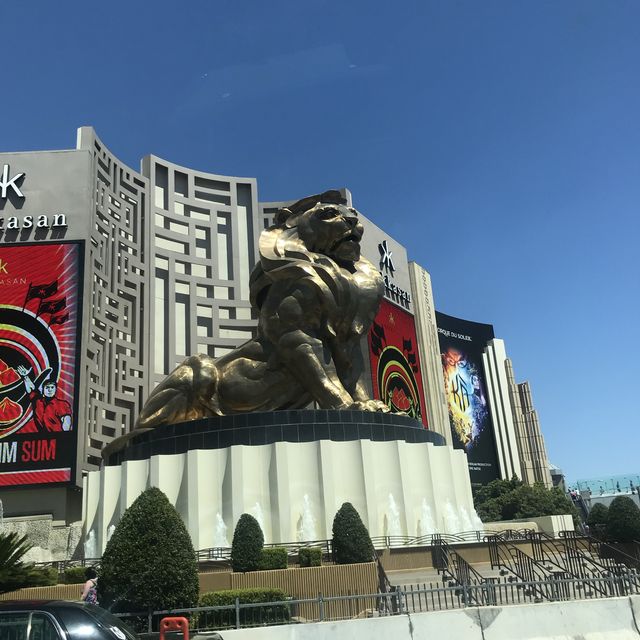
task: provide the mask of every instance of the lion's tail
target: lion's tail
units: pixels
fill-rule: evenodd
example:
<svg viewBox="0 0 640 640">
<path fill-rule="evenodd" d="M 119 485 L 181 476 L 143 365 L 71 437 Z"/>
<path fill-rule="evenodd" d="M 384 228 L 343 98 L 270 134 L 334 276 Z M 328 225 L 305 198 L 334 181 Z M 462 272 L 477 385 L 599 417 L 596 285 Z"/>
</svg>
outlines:
<svg viewBox="0 0 640 640">
<path fill-rule="evenodd" d="M 184 361 L 166 378 L 153 390 L 140 413 L 135 428 L 148 428 L 207 417 L 216 413 L 213 403 L 214 396 L 218 381 L 218 372 L 214 359 L 208 356 L 199 354 L 191 356 Z"/>
</svg>

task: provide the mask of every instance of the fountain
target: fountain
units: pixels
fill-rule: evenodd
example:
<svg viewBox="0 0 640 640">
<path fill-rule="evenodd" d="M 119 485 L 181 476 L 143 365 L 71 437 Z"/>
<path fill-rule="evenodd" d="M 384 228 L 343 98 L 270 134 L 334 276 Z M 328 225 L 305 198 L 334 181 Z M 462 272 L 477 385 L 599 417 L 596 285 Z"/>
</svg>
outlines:
<svg viewBox="0 0 640 640">
<path fill-rule="evenodd" d="M 316 528 L 316 522 L 313 516 L 309 497 L 306 493 L 303 498 L 303 502 L 302 513 L 299 521 L 299 525 L 297 531 L 297 542 L 314 541 L 318 539 Z"/>
<path fill-rule="evenodd" d="M 468 511 L 463 505 L 460 505 L 459 510 L 459 518 L 461 530 L 465 532 L 472 531 L 474 528 L 473 524 Z"/>
<path fill-rule="evenodd" d="M 216 525 L 214 539 L 214 547 L 219 548 L 226 548 L 230 547 L 230 545 L 227 536 L 227 532 L 228 528 L 219 512 L 216 512 Z"/>
<path fill-rule="evenodd" d="M 437 532 L 437 528 L 433 517 L 431 508 L 426 499 L 427 498 L 423 498 L 421 506 L 421 517 L 419 521 L 418 531 L 417 533 L 418 537 L 422 537 L 429 536 Z"/>
<path fill-rule="evenodd" d="M 257 521 L 264 535 L 265 535 L 266 531 L 265 530 L 264 515 L 263 511 L 259 502 L 257 501 L 251 510 L 251 514 Z"/>
<path fill-rule="evenodd" d="M 93 559 L 97 557 L 96 538 L 95 534 L 92 529 L 88 534 L 85 540 L 84 545 L 84 559 Z"/>
<path fill-rule="evenodd" d="M 109 542 L 114 532 L 116 527 L 112 524 L 111 526 L 110 524 L 107 530 L 107 542 Z"/>
<path fill-rule="evenodd" d="M 387 530 L 386 535 L 391 536 L 403 536 L 400 518 L 400 512 L 393 496 L 390 492 L 388 498 L 387 523 Z"/>
<path fill-rule="evenodd" d="M 451 534 L 458 533 L 461 531 L 460 526 L 460 520 L 458 514 L 456 510 L 453 506 L 450 500 L 447 500 L 445 506 L 445 513 L 444 517 L 445 531 Z"/>
<path fill-rule="evenodd" d="M 477 531 L 484 531 L 484 525 L 482 521 L 476 512 L 475 508 L 472 508 L 471 515 L 471 520 L 473 529 Z"/>
</svg>

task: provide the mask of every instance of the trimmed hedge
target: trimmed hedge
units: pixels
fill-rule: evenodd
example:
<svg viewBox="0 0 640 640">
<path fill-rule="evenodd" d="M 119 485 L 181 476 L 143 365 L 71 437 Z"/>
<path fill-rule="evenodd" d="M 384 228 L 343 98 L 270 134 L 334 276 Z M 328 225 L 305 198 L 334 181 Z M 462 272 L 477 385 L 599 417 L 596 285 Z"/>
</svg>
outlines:
<svg viewBox="0 0 640 640">
<path fill-rule="evenodd" d="M 204 593 L 199 600 L 199 607 L 219 607 L 228 606 L 233 608 L 218 611 L 200 612 L 194 626 L 200 629 L 215 629 L 234 628 L 236 624 L 236 613 L 235 609 L 236 599 L 242 604 L 252 604 L 276 602 L 284 602 L 290 598 L 283 590 L 271 588 L 254 588 L 250 589 L 227 590 Z M 279 605 L 261 606 L 240 609 L 240 623 L 245 626 L 260 626 L 264 624 L 283 623 L 290 621 L 291 614 L 288 605 L 278 604 Z"/>
<path fill-rule="evenodd" d="M 286 569 L 288 566 L 288 556 L 286 548 L 282 547 L 277 547 L 273 548 L 263 548 L 261 556 L 260 569 L 265 570 Z"/>
<path fill-rule="evenodd" d="M 588 514 L 587 523 L 591 531 L 589 532 L 593 535 L 597 535 L 600 527 L 606 526 L 609 510 L 607 506 L 601 503 L 595 503 Z"/>
<path fill-rule="evenodd" d="M 41 575 L 41 580 L 40 585 L 45 586 L 56 586 L 59 582 L 59 575 L 57 569 L 54 567 L 38 567 L 33 569 Z"/>
<path fill-rule="evenodd" d="M 262 551 L 264 543 L 264 535 L 258 522 L 254 517 L 247 513 L 243 513 L 238 521 L 234 533 L 231 552 L 231 561 L 233 572 L 244 572 L 260 570 L 262 558 Z"/>
<path fill-rule="evenodd" d="M 333 543 L 334 559 L 337 564 L 365 563 L 373 561 L 375 552 L 369 534 L 358 513 L 351 503 L 346 502 L 341 507 L 334 518 L 333 527 Z"/>
<path fill-rule="evenodd" d="M 142 493 L 125 512 L 108 543 L 102 558 L 98 586 L 98 598 L 100 605 L 116 613 L 186 608 L 195 606 L 198 600 L 199 584 L 196 557 L 190 536 L 181 517 L 162 491 L 155 487 L 151 487 Z"/>
<path fill-rule="evenodd" d="M 64 570 L 64 584 L 75 584 L 82 583 L 86 582 L 85 572 L 88 567 L 80 566 L 75 567 L 69 567 Z"/>
<path fill-rule="evenodd" d="M 607 515 L 606 528 L 607 537 L 611 540 L 617 542 L 632 542 L 636 540 L 640 540 L 640 510 L 632 499 L 626 496 L 618 496 L 610 503 Z"/>
<path fill-rule="evenodd" d="M 300 567 L 314 567 L 322 565 L 322 549 L 319 547 L 301 547 L 298 553 Z"/>
</svg>

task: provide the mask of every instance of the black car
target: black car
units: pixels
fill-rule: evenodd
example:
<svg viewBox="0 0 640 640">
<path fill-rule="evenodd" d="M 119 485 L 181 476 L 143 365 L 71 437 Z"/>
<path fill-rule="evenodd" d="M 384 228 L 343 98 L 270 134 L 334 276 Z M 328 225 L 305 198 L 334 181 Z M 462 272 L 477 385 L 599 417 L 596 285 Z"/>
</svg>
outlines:
<svg viewBox="0 0 640 640">
<path fill-rule="evenodd" d="M 132 631 L 117 617 L 98 606 L 77 602 L 45 600 L 37 601 L 10 601 L 0 602 L 0 640 L 138 640 L 138 636 Z"/>
</svg>

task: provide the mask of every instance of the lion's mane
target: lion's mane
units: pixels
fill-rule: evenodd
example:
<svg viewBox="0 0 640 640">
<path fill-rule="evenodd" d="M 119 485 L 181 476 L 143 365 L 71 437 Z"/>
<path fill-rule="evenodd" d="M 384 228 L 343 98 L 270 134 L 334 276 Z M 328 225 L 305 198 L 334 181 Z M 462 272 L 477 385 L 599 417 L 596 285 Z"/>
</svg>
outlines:
<svg viewBox="0 0 640 640">
<path fill-rule="evenodd" d="M 315 289 L 323 303 L 323 310 L 328 318 L 351 315 L 358 302 L 359 285 L 353 275 L 343 268 L 327 255 L 309 250 L 305 243 L 299 236 L 297 222 L 299 215 L 282 208 L 277 214 L 275 224 L 261 233 L 259 244 L 259 262 L 253 270 L 250 280 L 250 299 L 252 306 L 259 310 L 271 285 L 279 281 L 302 281 Z M 354 271 L 369 277 L 381 287 L 382 278 L 379 273 L 367 259 L 361 257 L 354 265 Z M 352 328 L 356 334 L 362 334 L 366 327 L 360 322 Z M 373 320 L 378 304 L 372 309 L 369 320 Z M 330 323 L 328 329 L 333 332 Z"/>
</svg>

